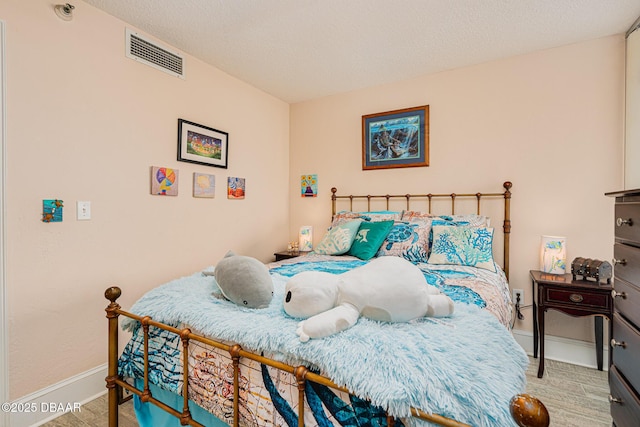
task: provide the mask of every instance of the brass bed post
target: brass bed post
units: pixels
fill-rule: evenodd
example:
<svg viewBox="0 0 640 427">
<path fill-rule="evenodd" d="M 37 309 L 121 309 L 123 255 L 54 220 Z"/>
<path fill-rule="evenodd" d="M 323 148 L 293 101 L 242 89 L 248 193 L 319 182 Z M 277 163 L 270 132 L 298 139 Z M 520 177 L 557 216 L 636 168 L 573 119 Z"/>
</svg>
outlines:
<svg viewBox="0 0 640 427">
<path fill-rule="evenodd" d="M 509 278 L 509 257 L 510 235 L 511 226 L 510 213 L 510 204 L 511 194 L 510 190 L 513 184 L 509 181 L 505 181 L 503 185 L 505 189 L 504 195 L 505 203 L 505 212 L 503 229 L 504 233 L 504 243 L 503 247 L 504 253 L 504 270 L 507 281 Z"/>
<path fill-rule="evenodd" d="M 336 195 L 337 189 L 336 187 L 332 187 L 331 189 L 332 197 L 331 195 L 332 205 L 332 215 L 331 220 L 333 221 L 334 216 L 335 218 L 336 210 L 336 200 L 337 202 Z"/>
<path fill-rule="evenodd" d="M 189 404 L 189 339 L 191 332 L 188 328 L 185 328 L 180 335 L 183 347 L 183 409 L 181 417 L 181 425 L 188 425 L 192 418 L 190 413 Z"/>
<path fill-rule="evenodd" d="M 117 287 L 110 287 L 105 292 L 105 297 L 111 302 L 105 310 L 108 321 L 108 375 L 105 380 L 106 380 L 108 391 L 108 422 L 109 427 L 118 427 L 118 393 L 116 381 L 118 377 L 117 369 L 118 361 L 118 319 L 119 315 L 118 310 L 122 307 L 115 301 L 121 296 L 121 290 Z"/>
<path fill-rule="evenodd" d="M 304 412 L 305 392 L 306 376 L 309 370 L 304 366 L 299 366 L 295 368 L 294 373 L 297 381 L 298 393 L 298 427 L 304 427 Z"/>
<path fill-rule="evenodd" d="M 143 383 L 143 391 L 140 397 L 141 397 L 142 402 L 147 403 L 152 395 L 149 386 L 149 323 L 152 319 L 148 316 L 144 316 L 141 320 L 143 331 L 143 360 L 144 364 Z"/>
<path fill-rule="evenodd" d="M 233 427 L 239 427 L 239 400 L 240 396 L 239 385 L 239 363 L 241 350 L 241 346 L 235 343 L 229 350 L 232 359 L 233 367 Z"/>
</svg>

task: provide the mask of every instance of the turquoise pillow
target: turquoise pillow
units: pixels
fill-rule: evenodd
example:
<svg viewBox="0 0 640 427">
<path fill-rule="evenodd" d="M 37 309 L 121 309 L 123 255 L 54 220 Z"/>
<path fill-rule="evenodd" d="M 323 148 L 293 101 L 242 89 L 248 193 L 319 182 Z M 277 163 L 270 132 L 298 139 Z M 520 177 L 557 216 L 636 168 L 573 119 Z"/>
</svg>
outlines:
<svg viewBox="0 0 640 427">
<path fill-rule="evenodd" d="M 389 221 L 369 222 L 362 222 L 356 235 L 353 243 L 348 253 L 350 255 L 355 256 L 363 260 L 369 260 L 375 256 L 394 224 L 394 220 L 387 220 Z"/>
<path fill-rule="evenodd" d="M 326 255 L 339 255 L 347 253 L 351 247 L 362 220 L 357 218 L 356 220 L 348 221 L 331 228 L 324 236 L 320 243 L 316 247 L 313 252 L 317 254 Z"/>
<path fill-rule="evenodd" d="M 433 225 L 433 242 L 430 255 L 428 261 L 429 264 L 444 264 L 470 266 L 485 269 L 494 272 L 496 271 L 492 254 L 493 228 L 480 227 L 452 226 Z"/>
</svg>

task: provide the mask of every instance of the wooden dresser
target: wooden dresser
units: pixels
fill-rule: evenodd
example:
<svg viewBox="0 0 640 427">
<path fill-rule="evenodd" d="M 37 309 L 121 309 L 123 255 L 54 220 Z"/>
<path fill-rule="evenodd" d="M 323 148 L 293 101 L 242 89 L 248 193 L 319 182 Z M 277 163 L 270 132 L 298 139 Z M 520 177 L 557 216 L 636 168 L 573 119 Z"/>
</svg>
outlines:
<svg viewBox="0 0 640 427">
<path fill-rule="evenodd" d="M 611 367 L 609 375 L 610 391 L 610 409 L 615 427 L 640 427 L 640 189 L 624 191 L 606 193 L 607 196 L 616 197 L 615 208 L 614 280 L 614 289 L 612 293 L 614 305 L 611 339 Z"/>
</svg>

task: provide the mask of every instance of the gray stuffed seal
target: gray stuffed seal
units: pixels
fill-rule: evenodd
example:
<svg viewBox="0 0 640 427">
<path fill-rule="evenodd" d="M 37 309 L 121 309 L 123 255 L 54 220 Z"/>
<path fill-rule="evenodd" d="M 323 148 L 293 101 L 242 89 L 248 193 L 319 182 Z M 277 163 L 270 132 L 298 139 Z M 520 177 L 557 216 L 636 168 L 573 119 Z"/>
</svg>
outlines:
<svg viewBox="0 0 640 427">
<path fill-rule="evenodd" d="M 273 282 L 266 265 L 254 258 L 246 256 L 237 255 L 230 250 L 225 256 L 214 268 L 213 275 L 224 297 L 229 300 L 240 306 L 251 308 L 264 308 L 268 306 L 272 300 L 274 289 Z"/>
</svg>

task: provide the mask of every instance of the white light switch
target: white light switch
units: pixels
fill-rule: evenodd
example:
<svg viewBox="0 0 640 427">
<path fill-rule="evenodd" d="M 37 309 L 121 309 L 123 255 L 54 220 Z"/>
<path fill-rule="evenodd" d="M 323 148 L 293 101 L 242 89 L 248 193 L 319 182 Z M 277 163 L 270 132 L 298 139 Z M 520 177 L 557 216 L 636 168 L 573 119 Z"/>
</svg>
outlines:
<svg viewBox="0 0 640 427">
<path fill-rule="evenodd" d="M 77 201 L 77 220 L 90 220 L 91 218 L 91 202 L 89 201 Z"/>
</svg>

